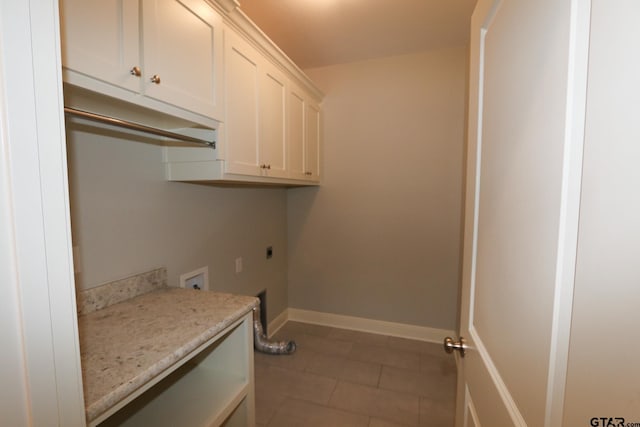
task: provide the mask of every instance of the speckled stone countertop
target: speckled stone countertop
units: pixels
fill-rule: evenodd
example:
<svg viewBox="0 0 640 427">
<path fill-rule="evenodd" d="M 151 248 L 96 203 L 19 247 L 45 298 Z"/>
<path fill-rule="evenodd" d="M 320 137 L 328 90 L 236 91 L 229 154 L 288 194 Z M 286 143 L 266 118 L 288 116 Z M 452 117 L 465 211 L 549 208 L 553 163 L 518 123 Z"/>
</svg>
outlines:
<svg viewBox="0 0 640 427">
<path fill-rule="evenodd" d="M 221 293 L 175 288 L 167 288 L 138 296 L 131 299 L 79 317 L 80 342 L 86 412 L 88 422 L 92 421 L 153 379 L 197 348 L 253 309 L 258 303 L 257 298 Z"/>
</svg>

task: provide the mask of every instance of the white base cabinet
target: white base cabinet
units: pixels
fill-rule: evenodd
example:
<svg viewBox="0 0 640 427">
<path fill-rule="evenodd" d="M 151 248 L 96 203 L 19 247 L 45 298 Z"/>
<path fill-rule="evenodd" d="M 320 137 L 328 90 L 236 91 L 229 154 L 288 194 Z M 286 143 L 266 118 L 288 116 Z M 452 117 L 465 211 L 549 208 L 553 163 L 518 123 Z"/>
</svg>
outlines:
<svg viewBox="0 0 640 427">
<path fill-rule="evenodd" d="M 192 427 L 241 426 L 246 427 L 255 425 L 254 407 L 255 403 L 253 379 L 253 340 L 251 322 L 253 313 L 249 313 L 240 323 L 233 326 L 199 353 L 123 408 L 98 425 L 102 427 L 113 427 L 117 426 L 130 427 L 164 427 L 187 426 Z"/>
</svg>

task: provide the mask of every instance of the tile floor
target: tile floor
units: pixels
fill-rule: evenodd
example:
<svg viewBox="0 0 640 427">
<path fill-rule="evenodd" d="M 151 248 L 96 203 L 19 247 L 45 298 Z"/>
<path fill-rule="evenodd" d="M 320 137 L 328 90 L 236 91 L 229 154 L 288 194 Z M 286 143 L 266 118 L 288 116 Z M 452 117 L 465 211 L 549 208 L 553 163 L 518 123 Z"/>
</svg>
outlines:
<svg viewBox="0 0 640 427">
<path fill-rule="evenodd" d="M 412 426 L 453 427 L 455 399 L 456 373 L 454 358 L 444 353 L 442 345 L 295 322 L 289 322 L 272 338 L 276 340 L 294 339 L 298 346 L 296 353 L 290 356 L 255 353 L 256 413 L 256 426 L 283 427 L 291 426 L 310 427 L 335 427 L 348 426 L 379 427 Z"/>
</svg>

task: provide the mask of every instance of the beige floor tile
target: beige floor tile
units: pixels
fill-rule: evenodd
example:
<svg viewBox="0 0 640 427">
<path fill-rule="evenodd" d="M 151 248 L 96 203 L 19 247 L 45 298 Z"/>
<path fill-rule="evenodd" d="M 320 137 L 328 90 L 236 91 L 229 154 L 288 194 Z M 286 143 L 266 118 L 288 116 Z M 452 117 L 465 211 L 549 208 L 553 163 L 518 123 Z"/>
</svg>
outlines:
<svg viewBox="0 0 640 427">
<path fill-rule="evenodd" d="M 394 423 L 386 420 L 385 420 L 377 418 L 376 419 L 375 417 L 370 419 L 369 427 L 405 427 L 401 424 Z"/>
<path fill-rule="evenodd" d="M 351 351 L 354 345 L 354 344 L 350 342 L 337 340 L 328 338 L 305 334 L 296 337 L 296 341 L 298 348 L 322 354 L 337 356 L 347 356 Z"/>
<path fill-rule="evenodd" d="M 377 386 L 379 379 L 382 365 L 378 364 L 347 359 L 344 357 L 332 356 L 321 354 L 316 354 L 315 356 L 307 366 L 306 371 L 320 375 L 326 376 L 339 379 L 358 384 L 373 386 Z"/>
<path fill-rule="evenodd" d="M 340 340 L 349 341 L 356 343 L 375 345 L 386 346 L 389 341 L 389 336 L 377 334 L 363 332 L 350 330 L 340 329 L 336 328 L 330 333 L 328 337 L 334 339 Z"/>
<path fill-rule="evenodd" d="M 348 412 L 294 399 L 287 399 L 279 409 L 271 421 L 268 426 L 280 427 L 367 427 L 369 420 L 367 416 L 360 415 Z"/>
<path fill-rule="evenodd" d="M 419 397 L 416 395 L 401 393 L 355 384 L 340 381 L 337 386 L 329 402 L 329 406 L 364 415 L 372 416 L 404 425 L 413 426 L 417 426 L 419 421 Z"/>
<path fill-rule="evenodd" d="M 444 353 L 440 344 L 436 344 L 293 322 L 288 322 L 272 339 L 277 340 L 296 340 L 299 349 L 293 356 L 277 356 L 255 353 L 256 408 L 256 421 L 258 426 L 356 426 L 385 427 L 410 426 L 451 426 L 454 415 L 455 383 L 456 374 L 455 359 Z"/>
<path fill-rule="evenodd" d="M 274 390 L 272 383 L 274 375 L 270 374 L 270 366 L 262 363 L 255 363 L 254 365 L 256 418 L 256 422 L 266 425 L 286 398 L 286 396 Z"/>
<path fill-rule="evenodd" d="M 415 340 L 397 337 L 389 337 L 388 345 L 393 348 L 409 351 L 417 352 L 425 354 L 438 355 L 446 355 L 442 343 L 434 343 Z"/>
<path fill-rule="evenodd" d="M 420 426 L 429 427 L 453 427 L 455 419 L 455 401 L 441 402 L 433 401 L 425 398 L 421 398 L 420 405 Z"/>
<path fill-rule="evenodd" d="M 254 351 L 254 361 L 255 365 L 265 365 L 274 366 L 302 371 L 303 372 L 315 355 L 315 353 L 309 351 L 304 348 L 298 348 L 293 354 L 287 355 L 272 355 Z"/>
<path fill-rule="evenodd" d="M 275 393 L 267 388 L 259 387 L 256 386 L 255 409 L 256 424 L 266 426 L 286 399 L 286 396 L 279 393 Z"/>
<path fill-rule="evenodd" d="M 421 354 L 420 359 L 420 370 L 426 372 L 439 372 L 445 376 L 455 375 L 457 371 L 455 359 L 452 355 L 445 354 L 441 355 Z"/>
<path fill-rule="evenodd" d="M 416 394 L 420 396 L 442 402 L 455 400 L 456 378 L 455 372 L 451 375 L 444 375 L 436 369 L 429 371 L 412 370 L 383 366 L 379 383 L 381 389 L 391 390 L 399 392 Z"/>
<path fill-rule="evenodd" d="M 269 393 L 283 396 L 296 398 L 320 404 L 326 404 L 329 400 L 338 380 L 331 378 L 317 375 L 309 373 L 269 366 L 266 371 L 260 372 L 260 378 L 256 377 L 256 394 Z"/>
<path fill-rule="evenodd" d="M 407 351 L 393 348 L 377 346 L 366 344 L 354 343 L 351 351 L 348 356 L 349 359 L 356 360 L 401 368 L 412 369 L 419 369 L 420 365 L 420 354 L 415 352 Z"/>
</svg>

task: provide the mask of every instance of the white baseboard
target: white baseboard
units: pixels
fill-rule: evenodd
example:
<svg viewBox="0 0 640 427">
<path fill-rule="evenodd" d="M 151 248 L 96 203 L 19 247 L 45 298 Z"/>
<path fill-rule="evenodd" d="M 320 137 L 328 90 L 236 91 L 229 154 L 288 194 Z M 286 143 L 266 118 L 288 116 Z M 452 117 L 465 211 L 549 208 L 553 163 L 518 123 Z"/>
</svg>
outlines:
<svg viewBox="0 0 640 427">
<path fill-rule="evenodd" d="M 267 328 L 267 332 L 269 339 L 287 322 L 288 318 L 288 310 L 290 309 L 285 309 L 275 318 L 268 324 Z"/>
<path fill-rule="evenodd" d="M 283 326 L 287 320 L 333 327 L 371 333 L 436 343 L 442 343 L 445 336 L 455 336 L 455 331 L 398 323 L 320 312 L 290 308 L 288 308 L 269 324 L 270 336 Z"/>
</svg>

